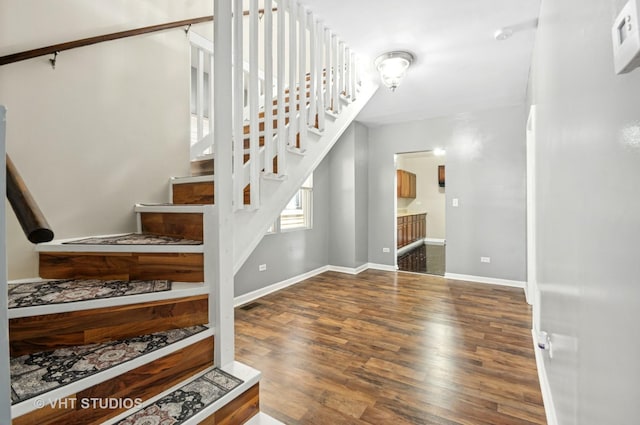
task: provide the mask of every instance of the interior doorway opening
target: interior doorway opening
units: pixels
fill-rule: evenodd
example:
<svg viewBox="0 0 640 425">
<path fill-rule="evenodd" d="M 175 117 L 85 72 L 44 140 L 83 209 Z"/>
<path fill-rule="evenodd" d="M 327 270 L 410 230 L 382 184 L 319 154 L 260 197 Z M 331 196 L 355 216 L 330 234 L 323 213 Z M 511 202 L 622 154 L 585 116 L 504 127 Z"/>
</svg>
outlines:
<svg viewBox="0 0 640 425">
<path fill-rule="evenodd" d="M 446 268 L 445 242 L 445 223 L 446 153 L 441 150 L 428 151 L 399 153 L 395 154 L 396 176 L 396 265 L 398 270 L 425 274 L 444 275 Z"/>
</svg>

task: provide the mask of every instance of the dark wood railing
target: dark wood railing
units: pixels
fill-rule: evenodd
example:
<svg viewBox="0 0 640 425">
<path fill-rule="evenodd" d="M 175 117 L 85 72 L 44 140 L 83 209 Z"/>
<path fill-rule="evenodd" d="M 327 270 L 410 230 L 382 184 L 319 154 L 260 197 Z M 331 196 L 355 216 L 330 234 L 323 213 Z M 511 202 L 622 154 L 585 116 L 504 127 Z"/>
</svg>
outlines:
<svg viewBox="0 0 640 425">
<path fill-rule="evenodd" d="M 213 21 L 214 16 L 205 16 L 144 27 L 112 33 L 48 46 L 7 55 L 0 57 L 0 66 L 33 58 L 48 55 L 56 54 L 62 51 L 68 50 L 108 41 L 161 31 L 182 27 L 187 27 L 196 24 Z M 242 15 L 247 16 L 250 11 L 244 11 Z M 260 9 L 258 13 L 263 14 L 265 9 Z M 276 8 L 271 9 L 276 11 Z"/>
<path fill-rule="evenodd" d="M 6 196 L 9 201 L 22 228 L 29 241 L 35 244 L 53 240 L 54 234 L 42 212 L 38 206 L 9 156 L 6 154 Z"/>
<path fill-rule="evenodd" d="M 206 16 L 195 18 L 145 27 L 92 37 L 53 45 L 12 54 L 0 57 L 0 65 L 3 65 L 46 55 L 55 54 L 59 52 L 108 41 L 160 31 L 181 27 L 186 27 L 190 25 L 211 21 L 213 20 L 213 16 Z"/>
</svg>

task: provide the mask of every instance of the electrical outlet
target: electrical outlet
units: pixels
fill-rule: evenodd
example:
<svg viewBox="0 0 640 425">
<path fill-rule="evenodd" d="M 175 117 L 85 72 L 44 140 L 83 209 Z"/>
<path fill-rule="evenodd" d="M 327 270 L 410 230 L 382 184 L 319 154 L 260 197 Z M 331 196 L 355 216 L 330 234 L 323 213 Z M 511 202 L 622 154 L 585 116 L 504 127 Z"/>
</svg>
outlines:
<svg viewBox="0 0 640 425">
<path fill-rule="evenodd" d="M 489 257 L 480 257 L 480 262 L 485 263 L 489 263 L 491 262 L 491 258 Z"/>
<path fill-rule="evenodd" d="M 453 200 L 452 198 L 452 206 L 454 207 L 458 207 L 459 205 L 459 200 L 458 198 L 454 198 Z"/>
<path fill-rule="evenodd" d="M 383 253 L 388 253 L 390 252 L 390 248 L 386 247 L 385 247 L 382 249 Z"/>
<path fill-rule="evenodd" d="M 262 272 L 267 270 L 267 265 L 265 264 L 260 264 L 259 267 L 259 271 Z"/>
</svg>

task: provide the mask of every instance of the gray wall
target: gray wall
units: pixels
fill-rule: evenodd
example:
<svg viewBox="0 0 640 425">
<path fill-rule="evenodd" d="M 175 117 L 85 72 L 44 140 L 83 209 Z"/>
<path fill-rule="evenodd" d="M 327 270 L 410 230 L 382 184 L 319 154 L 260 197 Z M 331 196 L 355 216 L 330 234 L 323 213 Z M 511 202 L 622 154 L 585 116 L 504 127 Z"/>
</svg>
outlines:
<svg viewBox="0 0 640 425">
<path fill-rule="evenodd" d="M 328 264 L 329 218 L 330 188 L 329 159 L 325 158 L 313 173 L 313 228 L 266 235 L 235 276 L 235 293 L 236 297 L 324 266 Z M 259 272 L 258 268 L 260 264 L 267 264 L 267 271 Z"/>
<path fill-rule="evenodd" d="M 446 216 L 446 271 L 451 273 L 523 281 L 526 276 L 525 128 L 525 115 L 523 106 L 515 106 L 440 118 L 370 128 L 369 166 L 369 262 L 394 266 L 395 223 L 395 180 L 394 153 L 432 150 L 437 147 L 447 149 Z M 491 256 L 491 264 L 480 263 L 480 256 Z M 451 207 L 452 198 L 459 198 L 459 208 Z M 391 253 L 382 253 L 385 247 L 391 247 Z"/>
<path fill-rule="evenodd" d="M 368 192 L 367 170 L 368 130 L 362 124 L 354 123 L 346 131 L 329 153 L 331 189 L 330 194 L 330 226 L 329 261 L 331 265 L 353 268 L 359 267 L 367 262 L 368 252 L 367 236 L 368 222 L 367 216 Z"/>
<path fill-rule="evenodd" d="M 638 424 L 640 416 L 640 361 L 640 284 L 640 263 L 637 252 L 640 233 L 640 70 L 619 77 L 614 74 L 610 27 L 626 0 L 583 1 L 579 0 L 543 1 L 535 51 L 530 97 L 537 106 L 537 232 L 538 280 L 541 293 L 541 328 L 551 333 L 554 350 L 553 359 L 545 358 L 545 364 L 560 425 Z"/>
<path fill-rule="evenodd" d="M 235 296 L 240 296 L 327 265 L 355 268 L 367 263 L 368 253 L 368 227 L 367 210 L 368 206 L 367 179 L 368 128 L 355 122 L 347 129 L 315 171 L 313 181 L 313 228 L 308 230 L 299 230 L 275 234 L 266 235 L 235 276 Z M 259 272 L 258 268 L 260 264 L 267 264 L 266 272 Z"/>
<path fill-rule="evenodd" d="M 368 227 L 369 219 L 368 204 L 369 200 L 368 195 L 369 178 L 368 167 L 369 133 L 368 128 L 358 123 L 355 123 L 355 202 L 355 212 L 357 216 L 355 232 L 355 265 L 356 267 L 368 262 Z"/>
</svg>

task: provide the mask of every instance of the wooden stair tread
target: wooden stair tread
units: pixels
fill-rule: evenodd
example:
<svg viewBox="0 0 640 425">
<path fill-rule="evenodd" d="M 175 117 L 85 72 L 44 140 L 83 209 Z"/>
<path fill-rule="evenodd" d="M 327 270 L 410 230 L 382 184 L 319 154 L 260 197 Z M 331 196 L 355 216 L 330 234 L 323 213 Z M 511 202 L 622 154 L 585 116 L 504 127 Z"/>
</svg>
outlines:
<svg viewBox="0 0 640 425">
<path fill-rule="evenodd" d="M 105 307 L 13 318 L 9 319 L 9 342 L 11 356 L 19 356 L 37 352 L 130 338 L 143 334 L 148 334 L 207 324 L 209 320 L 208 313 L 208 294 L 153 301 L 142 301 L 135 303 Z"/>
</svg>

